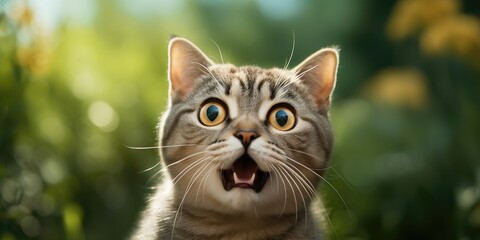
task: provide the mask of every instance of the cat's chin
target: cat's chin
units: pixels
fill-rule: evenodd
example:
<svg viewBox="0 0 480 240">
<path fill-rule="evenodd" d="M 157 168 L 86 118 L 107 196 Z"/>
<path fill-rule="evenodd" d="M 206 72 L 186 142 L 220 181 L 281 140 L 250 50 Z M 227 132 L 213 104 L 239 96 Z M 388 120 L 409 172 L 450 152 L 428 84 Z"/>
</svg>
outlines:
<svg viewBox="0 0 480 240">
<path fill-rule="evenodd" d="M 228 169 L 223 169 L 220 174 L 221 180 L 225 191 L 230 191 L 235 188 L 238 188 L 246 190 L 250 189 L 257 193 L 261 192 L 267 181 L 269 177 L 269 173 L 259 169 L 256 163 L 248 154 L 244 154 L 238 159 L 233 164 L 232 168 Z"/>
</svg>

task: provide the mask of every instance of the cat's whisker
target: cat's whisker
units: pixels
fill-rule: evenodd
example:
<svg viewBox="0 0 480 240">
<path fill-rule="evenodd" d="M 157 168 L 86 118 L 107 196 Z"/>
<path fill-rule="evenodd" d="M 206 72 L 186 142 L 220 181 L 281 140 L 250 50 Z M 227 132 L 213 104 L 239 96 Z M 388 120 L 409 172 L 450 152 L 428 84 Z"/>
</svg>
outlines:
<svg viewBox="0 0 480 240">
<path fill-rule="evenodd" d="M 280 78 L 277 81 L 279 82 L 275 84 L 280 87 L 281 90 L 287 89 L 290 85 L 295 83 L 297 80 L 295 74 L 291 72 L 283 72 L 280 74 Z M 288 91 L 284 91 L 282 95 L 286 93 Z"/>
<path fill-rule="evenodd" d="M 193 186 L 199 177 L 203 175 L 202 179 L 206 176 L 203 174 L 206 169 L 208 169 L 208 165 L 209 167 L 211 163 L 212 165 L 212 159 L 208 159 L 206 164 L 205 164 L 202 166 L 195 172 L 187 185 L 187 194 L 189 191 Z M 200 183 L 198 186 L 197 193 L 195 199 L 195 204 L 197 204 L 198 196 L 198 189 L 200 189 L 201 183 L 200 181 Z"/>
<path fill-rule="evenodd" d="M 285 89 L 292 84 L 296 83 L 294 82 L 296 81 L 289 80 L 288 81 L 285 85 L 281 86 L 281 89 Z"/>
<path fill-rule="evenodd" d="M 317 67 L 318 67 L 318 63 L 317 65 L 311 67 L 302 72 L 298 72 L 295 74 L 297 79 L 301 79 L 305 74 L 313 70 Z"/>
<path fill-rule="evenodd" d="M 317 194 L 313 185 L 303 173 L 297 168 L 290 163 L 286 162 L 287 164 L 296 169 L 296 171 L 295 171 L 288 166 L 284 164 L 285 169 L 287 169 L 293 173 L 300 182 L 299 182 L 302 187 L 306 192 L 308 195 L 310 199 L 312 199 L 317 196 Z M 306 230 L 308 226 L 307 213 L 306 205 L 304 210 L 305 214 L 305 228 Z M 302 199 L 304 202 L 305 206 L 305 202 L 303 199 L 303 193 L 302 195 Z M 298 172 L 303 175 L 301 176 L 296 172 Z"/>
<path fill-rule="evenodd" d="M 296 175 L 303 185 L 307 186 L 308 187 L 308 191 L 306 188 L 305 190 L 309 195 L 310 199 L 313 199 L 316 195 L 315 187 L 314 186 L 308 179 L 305 174 L 292 164 L 288 162 L 285 163 L 279 162 L 280 164 L 285 166 L 287 168 L 291 169 L 292 173 Z M 290 168 L 293 168 L 297 171 L 294 171 Z M 301 176 L 297 173 L 299 173 L 303 176 Z"/>
<path fill-rule="evenodd" d="M 133 146 L 123 145 L 126 147 L 130 149 L 137 150 L 146 150 L 155 149 L 172 148 L 179 147 L 196 146 L 205 146 L 205 144 L 176 144 L 178 145 L 174 145 L 156 146 Z"/>
<path fill-rule="evenodd" d="M 126 147 L 130 149 L 137 150 L 148 150 L 155 149 L 159 149 L 159 147 L 157 146 L 140 147 L 135 147 L 124 145 Z"/>
<path fill-rule="evenodd" d="M 294 188 L 286 174 L 284 169 L 283 168 L 279 168 L 280 171 L 278 172 L 282 173 L 282 174 L 290 187 L 292 191 L 294 201 L 295 205 L 295 223 L 299 222 L 298 221 L 298 205 L 296 196 Z"/>
<path fill-rule="evenodd" d="M 203 182 L 204 184 L 203 193 L 205 193 L 206 181 L 205 181 L 212 172 L 212 171 L 216 169 L 216 167 L 211 167 L 206 173 L 201 180 L 198 186 L 196 195 L 195 199 L 195 203 L 196 203 L 198 199 L 198 195 L 202 185 Z M 216 157 L 212 159 L 205 165 L 209 166 L 207 165 L 213 164 L 213 162 L 219 157 Z M 215 166 L 218 165 L 217 163 Z"/>
<path fill-rule="evenodd" d="M 200 69 L 200 71 L 201 71 L 205 74 L 211 77 L 219 84 L 223 86 L 225 89 L 225 84 L 224 82 L 217 79 L 210 70 L 206 69 L 209 71 L 207 72 L 204 70 Z"/>
<path fill-rule="evenodd" d="M 172 185 L 170 190 L 172 190 L 175 185 L 187 172 L 191 170 L 190 168 L 192 168 L 204 161 L 208 156 L 198 159 L 197 161 L 190 164 L 185 167 L 176 177 L 171 180 L 173 184 Z M 154 176 L 160 173 L 160 172 L 164 172 L 168 170 L 167 167 L 163 167 L 165 168 L 160 169 Z M 185 161 L 189 158 L 186 157 L 186 158 L 178 161 Z M 168 166 L 175 165 L 173 164 L 172 164 Z M 199 154 L 194 154 L 197 155 Z M 188 156 L 191 157 L 193 156 Z"/>
<path fill-rule="evenodd" d="M 192 176 L 187 185 L 185 193 L 180 204 L 182 206 L 187 194 L 188 194 L 190 190 L 193 186 L 194 184 L 197 180 L 208 167 L 208 166 L 213 163 L 211 162 L 217 158 L 213 158 L 213 159 L 207 157 L 206 159 L 201 162 L 203 162 L 207 161 L 207 164 L 204 165 L 199 168 Z M 195 203 L 197 202 L 197 198 L 195 199 Z M 198 196 L 198 190 L 197 192 L 197 196 Z M 198 185 L 201 186 L 201 185 L 202 184 Z"/>
<path fill-rule="evenodd" d="M 307 219 L 308 217 L 307 212 L 307 208 L 305 198 L 298 184 L 298 181 L 294 181 L 296 180 L 294 179 L 300 180 L 297 174 L 291 168 L 286 165 L 282 165 L 285 171 L 295 185 L 298 190 L 299 193 L 304 206 L 305 220 L 305 224 L 308 224 L 307 223 Z M 300 185 L 302 186 L 306 193 L 308 193 L 308 191 L 305 186 L 300 181 Z M 293 173 L 293 177 L 292 175 Z M 308 225 L 304 225 L 306 226 Z M 289 173 L 291 174 L 288 174 Z M 295 179 L 294 178 L 295 176 Z"/>
<path fill-rule="evenodd" d="M 200 69 L 201 72 L 211 77 L 219 83 L 221 83 L 213 74 L 208 68 L 201 64 L 196 62 L 193 63 L 199 64 L 199 65 L 205 69 Z"/>
<path fill-rule="evenodd" d="M 311 194 L 312 189 L 314 192 L 314 187 L 313 185 L 303 173 L 297 168 L 290 163 L 286 162 L 278 161 L 278 165 L 279 164 L 284 168 L 290 172 L 295 175 L 296 178 L 300 181 L 301 181 L 301 184 L 308 187 L 308 189 L 304 188 L 304 190 L 308 193 L 310 198 L 314 198 L 313 197 Z M 303 177 L 299 175 L 299 173 L 303 175 Z"/>
<path fill-rule="evenodd" d="M 290 148 L 284 148 L 291 151 L 293 151 L 298 152 L 309 156 L 318 160 L 324 161 L 323 160 L 323 159 L 313 155 L 309 154 L 305 152 Z M 329 166 L 322 168 L 314 168 L 308 167 L 309 169 L 313 170 L 322 171 L 330 169 L 335 167 L 337 165 L 329 165 Z M 297 160 L 291 159 L 293 161 L 298 162 Z M 286 155 L 283 156 L 287 157 Z M 308 166 L 304 166 L 306 167 Z"/>
<path fill-rule="evenodd" d="M 223 81 L 218 80 L 215 76 L 213 72 L 206 66 L 198 62 L 193 62 L 193 63 L 198 65 L 202 67 L 203 69 L 204 70 L 200 69 L 200 72 L 201 70 L 204 74 L 208 75 L 218 83 L 223 86 L 225 87 L 225 82 Z"/>
<path fill-rule="evenodd" d="M 175 185 L 175 184 L 179 182 L 179 180 L 185 176 L 188 172 L 200 164 L 206 161 L 206 159 L 207 161 L 209 156 L 204 156 L 206 157 L 203 157 L 190 164 L 186 167 L 176 176 L 172 179 L 172 190 Z"/>
<path fill-rule="evenodd" d="M 220 57 L 222 62 L 222 64 L 224 64 L 224 60 L 222 52 L 218 44 L 212 39 L 210 40 L 214 43 L 217 48 L 219 52 Z"/>
<path fill-rule="evenodd" d="M 207 151 L 199 151 L 201 152 L 197 152 L 187 156 L 179 160 L 177 160 L 172 163 L 165 166 L 164 167 L 163 169 L 167 169 L 182 162 L 187 160 L 191 158 L 192 157 L 202 154 L 209 152 Z"/>
<path fill-rule="evenodd" d="M 205 161 L 208 157 L 209 156 L 205 156 L 188 165 L 179 173 L 171 180 L 172 183 L 169 190 L 170 192 L 175 186 L 187 173 L 193 169 L 198 165 Z"/>
<path fill-rule="evenodd" d="M 357 193 L 357 192 L 349 182 L 334 168 L 332 168 L 332 169 L 349 188 L 355 193 Z"/>
<path fill-rule="evenodd" d="M 285 212 L 288 200 L 288 195 L 286 194 L 287 192 L 287 188 L 286 184 L 287 185 L 283 177 L 282 178 L 280 172 L 278 169 L 276 170 L 279 180 L 280 178 L 284 187 L 284 202 L 282 210 L 279 216 L 279 217 L 283 216 L 284 212 Z"/>
<path fill-rule="evenodd" d="M 326 217 L 329 224 L 334 233 L 335 236 L 337 240 L 340 239 L 332 222 L 328 214 L 328 213 L 324 214 L 325 218 Z M 326 209 L 325 205 L 322 200 L 317 201 L 320 203 L 321 207 L 325 212 L 326 210 Z"/>
<path fill-rule="evenodd" d="M 201 71 L 205 74 L 210 76 L 215 80 L 220 83 L 211 70 L 205 65 L 199 62 L 191 62 L 198 65 L 203 68 L 199 70 Z"/>
<path fill-rule="evenodd" d="M 147 169 L 140 172 L 141 173 L 143 173 L 149 171 L 153 169 L 161 164 L 161 162 L 157 162 L 155 165 Z M 176 164 L 177 163 L 172 163 L 172 164 L 165 166 L 161 169 L 158 171 L 166 171 L 167 168 L 171 166 Z M 185 159 L 178 160 L 179 162 L 187 159 L 196 155 L 197 154 L 193 154 L 191 155 L 184 158 Z M 183 146 L 185 145 L 171 145 L 167 147 L 172 147 Z M 154 176 L 158 174 L 157 172 Z M 186 145 L 184 146 L 189 146 L 187 145 Z M 207 152 L 205 151 L 204 151 L 202 152 Z M 201 151 L 200 153 L 202 153 Z"/>
<path fill-rule="evenodd" d="M 284 67 L 284 70 L 287 70 L 291 61 L 292 60 L 295 48 L 295 33 L 296 32 L 292 31 L 293 37 L 292 48 L 289 59 L 288 60 L 288 61 Z"/>
<path fill-rule="evenodd" d="M 171 191 L 180 178 L 181 178 L 189 171 L 197 165 L 204 161 L 208 156 L 201 158 L 194 162 L 186 166 L 176 177 L 171 180 L 173 184 L 171 185 L 170 190 Z M 152 176 L 149 181 L 151 181 L 154 177 L 162 172 L 164 172 L 168 171 L 168 168 L 174 165 L 178 164 L 187 160 L 195 156 L 208 152 L 209 151 L 202 151 L 190 155 L 170 164 L 165 166 Z"/>
<path fill-rule="evenodd" d="M 308 195 L 310 199 L 312 199 L 317 196 L 315 189 L 313 185 L 304 174 L 300 170 L 290 163 L 288 162 L 284 163 L 279 161 L 278 163 L 283 166 L 283 170 L 290 172 L 289 176 L 295 184 L 301 195 L 303 203 L 304 203 L 305 221 L 305 229 L 307 229 L 308 225 L 307 209 L 303 194 L 302 193 L 299 186 L 295 180 L 293 178 L 294 175 L 298 182 Z M 293 176 L 290 175 L 293 174 Z M 300 173 L 301 175 L 298 174 Z"/>
<path fill-rule="evenodd" d="M 318 160 L 323 161 L 323 159 L 317 156 L 311 154 L 304 151 L 299 150 L 297 149 L 289 148 L 285 147 L 285 149 L 296 152 L 304 154 Z"/>
<path fill-rule="evenodd" d="M 206 180 L 212 172 L 215 172 L 213 171 L 219 168 L 217 167 L 219 167 L 221 163 L 218 163 L 212 167 L 212 169 L 208 172 L 206 177 L 202 180 L 203 182 L 203 187 L 202 198 L 203 202 L 205 198 L 206 186 L 207 181 L 203 181 Z M 199 186 L 201 186 L 202 183 L 201 182 Z"/>
<path fill-rule="evenodd" d="M 155 174 L 153 174 L 149 179 L 148 178 L 147 185 L 151 183 L 150 182 L 154 179 L 160 174 L 163 172 L 163 168 L 155 172 Z M 161 163 L 160 162 L 158 163 L 157 164 L 157 165 Z"/>
<path fill-rule="evenodd" d="M 173 223 L 172 230 L 171 239 L 173 239 L 175 226 L 180 212 L 180 218 L 182 214 L 181 213 L 185 199 L 194 183 L 203 171 L 209 164 L 207 164 L 203 166 L 194 173 L 192 177 L 189 181 L 186 188 L 185 192 L 179 205 L 177 209 Z M 198 161 L 196 165 L 195 166 L 205 161 L 206 161 L 210 160 L 207 155 L 202 161 Z M 194 168 L 195 167 L 191 167 L 189 171 Z"/>
<path fill-rule="evenodd" d="M 144 173 L 149 171 L 157 167 L 162 163 L 160 161 L 158 162 L 153 166 L 146 169 L 138 173 Z"/>
<path fill-rule="evenodd" d="M 268 163 L 266 164 L 267 172 L 271 172 L 273 171 L 270 167 Z M 269 182 L 270 186 L 270 188 L 273 188 L 273 182 L 271 179 Z M 277 197 L 279 193 L 279 189 L 278 180 L 277 182 Z"/>
<path fill-rule="evenodd" d="M 347 211 L 352 219 L 353 219 L 353 217 L 351 213 L 349 208 L 344 199 L 335 187 L 326 179 L 319 174 L 309 168 L 303 164 L 287 156 L 284 156 L 289 159 L 295 163 L 303 167 L 314 174 L 321 179 L 334 190 L 339 197 L 343 203 L 344 206 L 346 207 Z"/>
<path fill-rule="evenodd" d="M 284 203 L 283 208 L 279 216 L 280 217 L 282 216 L 286 208 L 287 200 L 287 189 L 286 184 L 284 180 L 280 175 L 281 175 L 279 171 L 275 165 L 271 164 L 269 164 L 277 175 L 277 186 L 278 184 L 278 179 L 280 179 L 281 180 L 284 187 Z M 278 189 L 277 187 L 277 191 L 278 193 Z"/>
</svg>

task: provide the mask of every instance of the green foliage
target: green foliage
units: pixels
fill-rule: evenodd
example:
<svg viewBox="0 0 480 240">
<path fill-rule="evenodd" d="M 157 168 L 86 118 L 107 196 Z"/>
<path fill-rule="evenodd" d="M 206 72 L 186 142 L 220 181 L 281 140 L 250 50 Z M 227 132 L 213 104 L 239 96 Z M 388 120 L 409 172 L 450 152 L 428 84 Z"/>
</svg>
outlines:
<svg viewBox="0 0 480 240">
<path fill-rule="evenodd" d="M 264 67 L 284 65 L 291 51 L 293 34 L 296 44 L 291 66 L 321 47 L 336 44 L 341 46 L 341 62 L 331 115 L 336 134 L 336 144 L 331 165 L 320 191 L 329 213 L 331 239 L 480 239 L 480 71 L 477 52 L 480 35 L 478 4 L 473 0 L 463 2 L 422 0 L 422 4 L 374 0 L 361 2 L 344 0 L 316 1 L 224 1 L 212 0 L 190 1 L 137 1 L 117 0 L 89 1 L 60 7 L 60 12 L 72 13 L 56 20 L 54 32 L 42 25 L 40 7 L 18 0 L 0 0 L 0 239 L 122 239 L 131 231 L 145 202 L 146 195 L 160 176 L 157 150 L 134 150 L 126 146 L 156 146 L 156 123 L 167 102 L 166 51 L 168 36 L 172 33 L 187 37 L 199 45 L 214 59 L 222 61 L 214 42 L 220 46 L 225 61 L 237 64 L 258 64 Z M 418 13 L 426 15 L 416 22 L 402 21 Z M 445 20 L 449 27 L 439 27 Z M 398 11 L 400 3 L 407 6 Z M 431 12 L 422 11 L 426 5 Z M 386 32 L 394 37 L 389 41 Z"/>
</svg>

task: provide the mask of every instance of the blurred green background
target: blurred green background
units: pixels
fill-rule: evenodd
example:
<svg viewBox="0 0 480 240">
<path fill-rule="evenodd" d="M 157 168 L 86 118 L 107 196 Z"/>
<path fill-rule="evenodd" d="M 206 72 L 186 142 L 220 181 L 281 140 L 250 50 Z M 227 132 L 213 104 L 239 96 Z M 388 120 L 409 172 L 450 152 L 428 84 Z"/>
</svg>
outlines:
<svg viewBox="0 0 480 240">
<path fill-rule="evenodd" d="M 335 189 L 322 183 L 321 192 L 329 213 L 330 239 L 480 239 L 480 2 L 476 0 L 365 0 L 361 1 L 341 0 L 253 0 L 233 1 L 211 0 L 30 0 L 0 0 L 0 240 L 15 239 L 123 239 L 131 232 L 159 169 L 144 171 L 158 163 L 157 150 L 133 150 L 126 146 L 156 146 L 156 121 L 165 108 L 167 92 L 166 67 L 168 38 L 171 33 L 190 38 L 213 59 L 221 61 L 215 42 L 222 49 L 224 60 L 237 64 L 256 64 L 264 67 L 283 66 L 288 59 L 295 36 L 295 49 L 291 67 L 323 46 L 338 45 L 342 48 L 340 65 L 331 116 L 336 133 L 336 145 L 327 179 Z"/>
</svg>

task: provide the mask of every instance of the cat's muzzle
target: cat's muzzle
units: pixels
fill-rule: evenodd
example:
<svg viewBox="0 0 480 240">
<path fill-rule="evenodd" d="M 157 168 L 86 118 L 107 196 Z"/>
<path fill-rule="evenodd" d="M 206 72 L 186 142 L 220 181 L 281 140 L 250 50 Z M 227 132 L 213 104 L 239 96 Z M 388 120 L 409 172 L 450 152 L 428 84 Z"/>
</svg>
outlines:
<svg viewBox="0 0 480 240">
<path fill-rule="evenodd" d="M 221 172 L 221 176 L 223 185 L 225 190 L 228 191 L 236 187 L 241 188 L 248 188 L 252 189 L 257 193 L 261 191 L 267 181 L 269 176 L 268 172 L 261 171 L 258 167 L 256 163 L 248 154 L 244 154 L 238 159 L 234 163 L 231 169 L 223 170 Z"/>
</svg>

